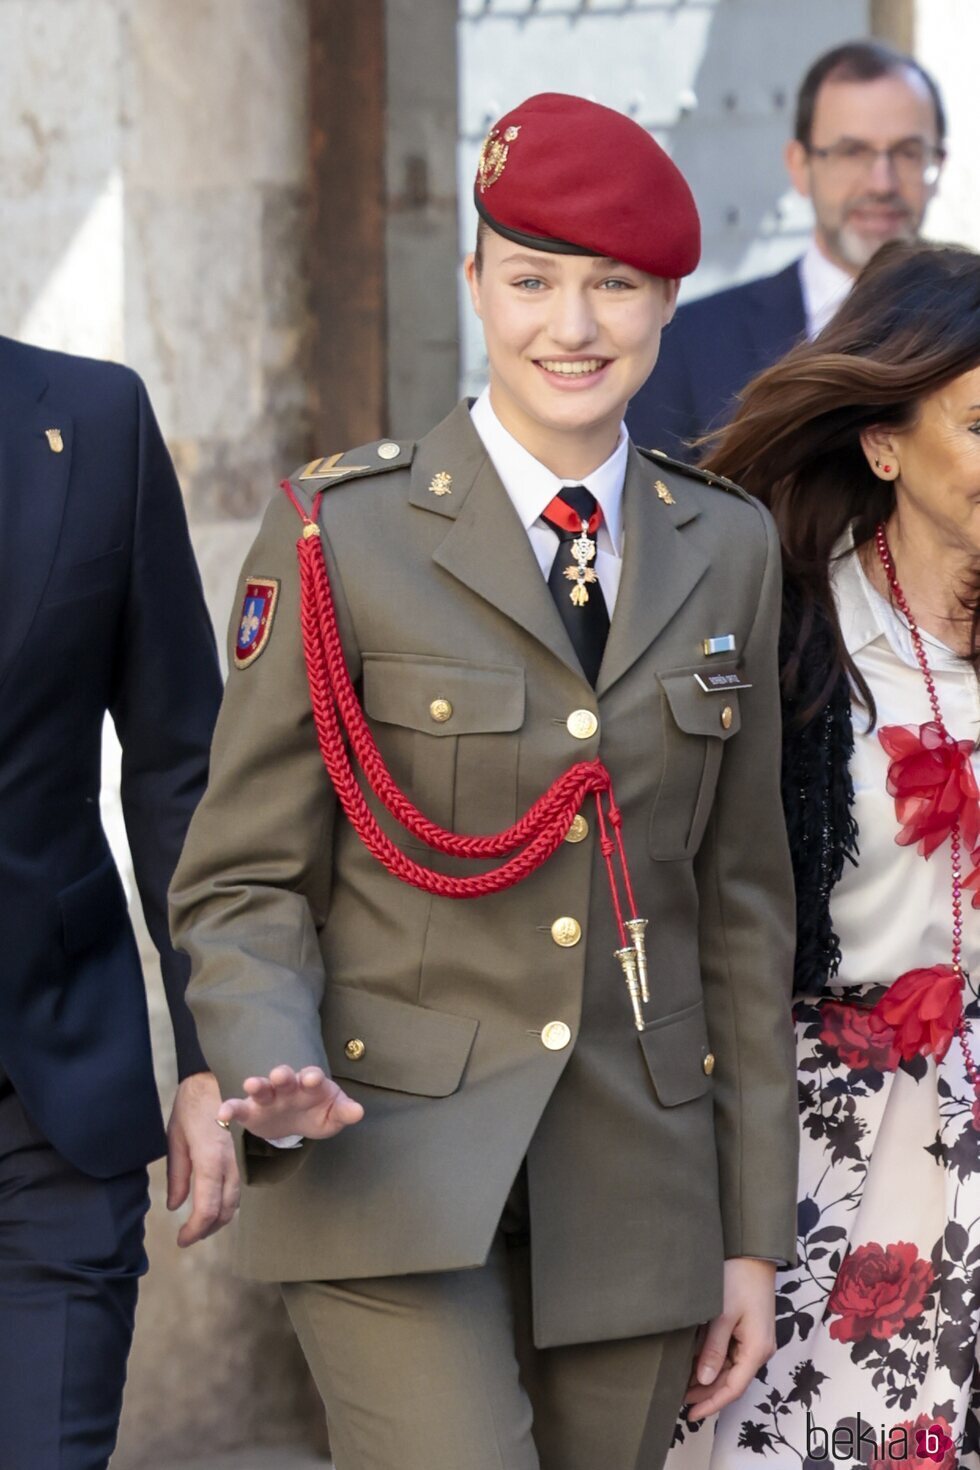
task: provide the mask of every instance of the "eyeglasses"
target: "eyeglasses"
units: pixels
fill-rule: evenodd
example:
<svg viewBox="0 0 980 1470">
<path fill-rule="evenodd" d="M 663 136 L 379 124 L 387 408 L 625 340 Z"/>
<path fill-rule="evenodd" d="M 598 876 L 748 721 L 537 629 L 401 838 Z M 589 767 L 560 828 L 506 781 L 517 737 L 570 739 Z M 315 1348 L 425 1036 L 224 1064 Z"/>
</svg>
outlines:
<svg viewBox="0 0 980 1470">
<path fill-rule="evenodd" d="M 807 147 L 807 155 L 821 159 L 839 179 L 858 179 L 870 175 L 879 156 L 886 159 L 890 169 L 898 181 L 910 185 L 924 183 L 929 187 L 937 181 L 945 153 L 943 149 L 929 145 L 916 138 L 908 138 L 885 149 L 875 149 L 869 144 L 853 139 L 844 139 L 826 148 Z"/>
</svg>

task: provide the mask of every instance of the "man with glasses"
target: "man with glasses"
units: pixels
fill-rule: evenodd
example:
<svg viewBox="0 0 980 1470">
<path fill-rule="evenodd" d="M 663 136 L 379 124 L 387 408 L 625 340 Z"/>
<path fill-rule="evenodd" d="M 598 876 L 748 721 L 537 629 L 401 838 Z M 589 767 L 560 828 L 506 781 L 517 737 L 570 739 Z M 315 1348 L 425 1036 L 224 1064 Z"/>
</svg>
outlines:
<svg viewBox="0 0 980 1470">
<path fill-rule="evenodd" d="M 807 72 L 797 97 L 795 135 L 786 147 L 785 161 L 794 188 L 813 203 L 814 232 L 803 256 L 778 273 L 709 295 L 681 309 L 664 335 L 656 372 L 634 398 L 626 419 L 635 442 L 687 458 L 694 457 L 689 443 L 728 420 L 738 392 L 756 374 L 772 364 L 801 338 L 816 336 L 834 315 L 862 269 L 886 240 L 916 237 L 940 177 L 947 120 L 936 81 L 912 58 L 873 40 L 841 45 L 817 59 Z"/>
</svg>

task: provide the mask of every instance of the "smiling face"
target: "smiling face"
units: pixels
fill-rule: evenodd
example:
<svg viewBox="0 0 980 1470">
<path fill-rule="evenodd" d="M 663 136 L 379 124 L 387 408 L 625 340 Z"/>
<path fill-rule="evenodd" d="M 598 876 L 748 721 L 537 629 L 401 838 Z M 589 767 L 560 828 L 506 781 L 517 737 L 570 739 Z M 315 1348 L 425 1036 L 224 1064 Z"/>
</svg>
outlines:
<svg viewBox="0 0 980 1470">
<path fill-rule="evenodd" d="M 924 399 L 914 424 L 905 431 L 871 432 L 863 436 L 863 446 L 871 464 L 892 465 L 897 471 L 895 486 L 897 512 L 921 544 L 935 544 L 951 555 L 973 561 L 980 556 L 980 367 L 961 375 Z"/>
<path fill-rule="evenodd" d="M 809 149 L 796 139 L 787 146 L 786 161 L 794 187 L 814 204 L 816 242 L 824 254 L 851 274 L 857 274 L 886 240 L 917 236 L 939 174 L 933 162 L 939 143 L 935 106 L 925 82 L 915 72 L 905 69 L 868 81 L 825 81 L 816 97 Z M 879 154 L 869 166 L 861 162 L 861 145 Z M 924 167 L 915 168 L 916 152 L 924 154 Z M 885 150 L 896 150 L 893 160 L 883 156 Z"/>
<path fill-rule="evenodd" d="M 488 352 L 491 402 L 500 421 L 528 451 L 560 475 L 581 475 L 598 466 L 613 450 L 627 402 L 649 375 L 658 357 L 661 330 L 673 315 L 678 285 L 606 258 L 556 254 L 514 244 L 491 230 L 483 233 L 482 270 L 469 255 L 465 268 L 474 308 L 481 319 Z"/>
</svg>

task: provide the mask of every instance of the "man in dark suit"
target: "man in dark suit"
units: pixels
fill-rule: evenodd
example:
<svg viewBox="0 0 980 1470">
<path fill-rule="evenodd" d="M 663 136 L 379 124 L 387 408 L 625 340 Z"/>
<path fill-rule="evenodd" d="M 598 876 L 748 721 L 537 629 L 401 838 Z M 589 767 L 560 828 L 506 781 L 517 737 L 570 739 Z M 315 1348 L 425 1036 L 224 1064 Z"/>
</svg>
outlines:
<svg viewBox="0 0 980 1470">
<path fill-rule="evenodd" d="M 99 1470 L 114 1447 L 143 1253 L 148 1162 L 168 1152 L 170 1207 L 187 1199 L 193 1171 L 193 1209 L 178 1238 L 186 1246 L 230 1219 L 238 1197 L 234 1159 L 212 1119 L 219 1100 L 184 1000 L 187 964 L 168 943 L 164 898 L 190 816 L 206 781 L 209 741 L 221 690 L 215 650 L 175 475 L 141 381 L 125 368 L 47 352 L 0 338 L 0 949 L 0 1465 L 6 1470 Z M 144 914 L 158 950 L 173 1024 L 180 1082 L 166 1135 L 154 1081 L 143 976 L 124 893 L 99 817 L 101 735 L 108 710 L 122 744 L 122 805 Z"/>
<path fill-rule="evenodd" d="M 915 237 L 936 187 L 944 156 L 945 114 L 937 84 L 915 60 L 875 41 L 856 41 L 820 56 L 805 76 L 797 98 L 795 132 L 786 149 L 786 164 L 794 188 L 813 203 L 814 233 L 804 255 L 778 273 L 709 295 L 681 308 L 665 334 L 655 371 L 632 401 L 626 422 L 637 443 L 694 459 L 690 442 L 724 424 L 733 412 L 739 390 L 804 337 L 813 338 L 828 323 L 864 265 L 887 239 Z"/>
</svg>

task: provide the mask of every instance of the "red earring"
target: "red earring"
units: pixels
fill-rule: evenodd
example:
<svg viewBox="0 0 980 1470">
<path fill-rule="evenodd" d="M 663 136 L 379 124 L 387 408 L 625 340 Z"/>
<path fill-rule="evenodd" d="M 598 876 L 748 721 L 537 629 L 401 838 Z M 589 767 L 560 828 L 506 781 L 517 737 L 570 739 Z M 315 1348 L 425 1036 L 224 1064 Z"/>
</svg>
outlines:
<svg viewBox="0 0 980 1470">
<path fill-rule="evenodd" d="M 891 467 L 887 463 L 883 467 L 883 473 L 890 473 Z"/>
</svg>

